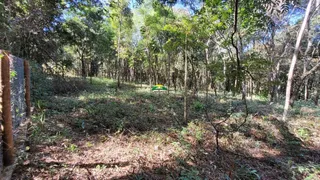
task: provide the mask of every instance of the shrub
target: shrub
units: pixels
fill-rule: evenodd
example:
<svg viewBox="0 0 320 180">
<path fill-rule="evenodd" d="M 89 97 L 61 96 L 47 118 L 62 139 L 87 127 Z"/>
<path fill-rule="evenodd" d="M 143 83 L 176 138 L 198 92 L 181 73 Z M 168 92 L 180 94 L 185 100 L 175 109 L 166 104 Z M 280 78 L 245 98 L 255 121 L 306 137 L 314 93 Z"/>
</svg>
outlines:
<svg viewBox="0 0 320 180">
<path fill-rule="evenodd" d="M 84 80 L 79 78 L 63 78 L 56 76 L 58 77 L 53 78 L 53 92 L 56 94 L 65 94 L 77 92 L 83 90 L 85 90 L 88 84 L 87 81 Z"/>
<path fill-rule="evenodd" d="M 42 71 L 42 69 L 40 65 L 36 64 L 31 64 L 31 77 L 30 75 L 31 81 L 31 93 L 32 101 L 35 102 L 35 101 L 51 95 L 53 94 L 52 83 L 52 82 L 48 75 Z"/>
<path fill-rule="evenodd" d="M 193 107 L 196 111 L 200 111 L 204 109 L 204 104 L 203 103 L 199 101 L 195 101 L 194 103 L 193 101 Z"/>
</svg>

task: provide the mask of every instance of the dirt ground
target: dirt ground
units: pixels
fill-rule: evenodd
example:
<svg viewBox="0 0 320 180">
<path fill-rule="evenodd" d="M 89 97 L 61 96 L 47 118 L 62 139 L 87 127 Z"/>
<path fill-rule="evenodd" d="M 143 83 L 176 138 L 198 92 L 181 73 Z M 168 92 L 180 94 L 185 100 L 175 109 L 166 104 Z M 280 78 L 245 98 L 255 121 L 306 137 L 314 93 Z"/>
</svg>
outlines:
<svg viewBox="0 0 320 180">
<path fill-rule="evenodd" d="M 105 83 L 95 83 L 95 87 L 76 94 L 50 96 L 45 99 L 35 102 L 35 110 L 29 130 L 26 150 L 18 155 L 18 164 L 11 179 L 91 179 L 198 179 L 320 179 L 320 113 L 317 107 L 309 107 L 314 109 L 311 114 L 302 114 L 298 109 L 306 104 L 297 105 L 288 122 L 280 121 L 281 104 L 270 104 L 265 100 L 252 98 L 248 100 L 249 115 L 244 126 L 233 128 L 243 121 L 243 106 L 237 97 L 210 96 L 210 104 L 206 105 L 202 96 L 189 98 L 189 122 L 183 122 L 183 99 L 181 95 L 173 92 L 168 95 L 164 92 L 155 93 L 143 87 L 129 86 L 117 93 Z M 228 120 L 218 126 L 219 136 L 219 150 L 216 144 L 216 132 L 212 126 L 215 122 L 225 118 L 229 111 L 231 115 Z"/>
</svg>

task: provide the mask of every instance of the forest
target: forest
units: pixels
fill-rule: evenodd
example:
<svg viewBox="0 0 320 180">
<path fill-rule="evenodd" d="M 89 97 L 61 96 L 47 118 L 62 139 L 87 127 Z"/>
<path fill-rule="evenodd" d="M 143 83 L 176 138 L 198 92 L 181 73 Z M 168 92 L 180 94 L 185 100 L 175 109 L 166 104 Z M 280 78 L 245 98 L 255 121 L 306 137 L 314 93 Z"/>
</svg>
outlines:
<svg viewBox="0 0 320 180">
<path fill-rule="evenodd" d="M 32 111 L 31 121 L 28 127 L 25 148 L 16 151 L 16 166 L 10 179 L 96 179 L 168 179 L 189 180 L 212 179 L 291 179 L 320 180 L 320 0 L 2 0 L 0 4 L 0 48 L 15 56 L 29 61 L 31 68 L 31 89 Z"/>
</svg>

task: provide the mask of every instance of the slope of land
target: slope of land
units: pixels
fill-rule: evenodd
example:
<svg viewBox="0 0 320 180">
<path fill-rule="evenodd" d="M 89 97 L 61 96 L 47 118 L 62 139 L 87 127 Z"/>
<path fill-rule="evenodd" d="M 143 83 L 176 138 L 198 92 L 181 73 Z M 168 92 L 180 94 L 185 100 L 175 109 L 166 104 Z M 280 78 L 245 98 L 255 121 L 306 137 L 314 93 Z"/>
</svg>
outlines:
<svg viewBox="0 0 320 180">
<path fill-rule="evenodd" d="M 256 96 L 248 99 L 248 105 L 249 115 L 245 124 L 240 127 L 236 126 L 243 121 L 244 106 L 240 98 L 220 95 L 216 96 L 210 94 L 207 106 L 203 96 L 190 97 L 189 106 L 189 122 L 183 122 L 183 96 L 179 93 L 151 92 L 149 87 L 129 84 L 124 85 L 119 92 L 115 92 L 113 82 L 105 79 L 93 79 L 92 85 L 85 90 L 77 93 L 47 96 L 35 102 L 35 110 L 29 130 L 28 143 L 25 152 L 19 154 L 19 163 L 13 175 L 13 179 L 183 179 L 302 179 L 320 179 L 320 108 L 314 107 L 310 102 L 297 102 L 288 122 L 282 122 L 279 117 L 283 110 L 282 105 L 277 103 L 269 104 L 267 100 Z M 216 132 L 211 125 L 223 119 L 228 119 L 218 126 L 220 147 L 217 152 L 215 138 Z"/>
</svg>

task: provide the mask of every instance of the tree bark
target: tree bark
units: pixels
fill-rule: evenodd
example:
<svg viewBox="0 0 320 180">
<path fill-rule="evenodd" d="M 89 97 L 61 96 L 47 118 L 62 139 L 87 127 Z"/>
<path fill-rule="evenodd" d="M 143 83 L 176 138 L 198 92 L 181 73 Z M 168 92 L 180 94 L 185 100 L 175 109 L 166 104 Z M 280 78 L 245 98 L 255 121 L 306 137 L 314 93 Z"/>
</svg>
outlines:
<svg viewBox="0 0 320 180">
<path fill-rule="evenodd" d="M 307 32 L 308 40 L 307 49 L 305 50 L 304 57 L 304 62 L 303 73 L 304 75 L 307 71 L 307 67 L 309 62 L 308 63 L 309 57 L 308 59 L 308 54 L 311 49 L 312 43 L 312 36 L 311 38 L 309 31 L 310 33 L 310 18 L 308 18 L 307 25 Z M 307 100 L 308 98 L 308 79 L 307 77 L 304 81 L 304 100 Z"/>
<path fill-rule="evenodd" d="M 117 92 L 120 87 L 120 68 L 121 64 L 120 59 L 120 50 L 121 34 L 122 18 L 122 12 L 119 0 L 118 1 L 118 7 L 120 8 L 120 12 L 119 25 L 118 31 L 117 48 L 117 58 L 115 63 L 116 67 L 116 73 L 117 83 L 116 90 Z"/>
<path fill-rule="evenodd" d="M 152 65 L 150 51 L 148 47 L 146 50 L 147 51 L 148 61 L 148 71 L 149 85 L 151 87 L 153 82 L 152 81 L 153 77 L 152 76 L 153 72 L 152 74 L 153 70 Z"/>
<path fill-rule="evenodd" d="M 237 32 L 238 13 L 239 3 L 239 2 L 240 1 L 236 0 L 235 1 L 234 19 L 233 32 L 231 36 L 231 39 L 232 45 L 235 49 L 236 50 L 236 54 L 237 70 L 237 75 L 235 79 L 234 91 L 232 92 L 234 93 L 238 90 L 240 89 L 239 86 L 240 86 L 241 76 L 241 66 L 239 54 L 239 49 L 235 41 L 234 40 L 234 36 Z"/>
<path fill-rule="evenodd" d="M 29 61 L 25 60 L 24 61 L 24 72 L 25 88 L 25 93 L 26 109 L 26 117 L 29 118 L 30 118 L 31 114 L 31 102 L 30 98 L 31 100 L 30 93 L 30 70 Z"/>
<path fill-rule="evenodd" d="M 206 95 L 205 93 L 206 104 L 208 103 L 208 99 L 209 83 L 208 67 L 209 59 L 209 50 L 210 38 L 209 38 L 206 44 L 205 53 L 205 67 L 206 65 L 205 70 L 205 85 Z"/>
<path fill-rule="evenodd" d="M 184 67 L 185 65 L 184 81 L 184 122 L 187 123 L 188 118 L 187 107 L 187 103 L 188 87 L 187 81 L 188 79 L 188 68 L 187 51 L 187 34 L 186 32 L 185 43 L 185 56 L 184 58 L 185 62 Z"/>
<path fill-rule="evenodd" d="M 81 76 L 84 78 L 86 78 L 86 73 L 87 75 L 86 70 L 86 65 L 84 57 L 84 48 L 82 48 L 81 53 L 80 57 L 81 55 Z"/>
<path fill-rule="evenodd" d="M 171 55 L 172 54 L 168 53 L 168 60 L 167 75 L 167 83 L 168 85 L 167 90 L 168 88 L 167 92 L 169 95 L 170 89 L 169 91 L 170 85 L 170 73 L 171 65 L 171 61 L 170 57 L 171 59 Z"/>
<path fill-rule="evenodd" d="M 306 27 L 310 12 L 312 4 L 313 4 L 313 0 L 310 0 L 308 4 L 303 22 L 300 28 L 296 43 L 293 56 L 288 75 L 288 77 L 286 89 L 286 96 L 284 110 L 282 120 L 285 121 L 287 117 L 288 112 L 290 103 L 291 89 L 293 77 L 294 70 L 296 62 L 298 57 L 301 40 L 302 40 L 304 31 Z"/>
<path fill-rule="evenodd" d="M 159 84 L 158 73 L 158 55 L 155 55 L 155 59 L 154 72 L 155 83 L 158 84 Z"/>
</svg>

